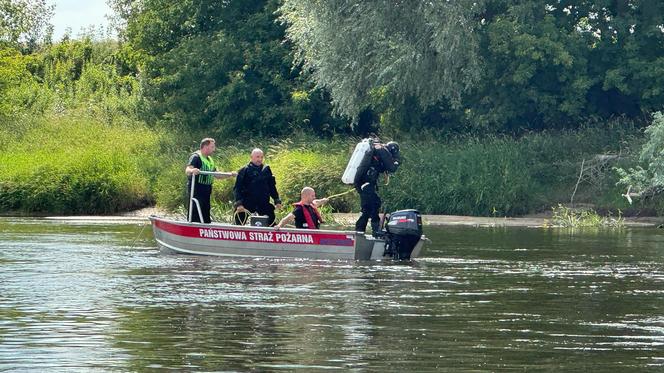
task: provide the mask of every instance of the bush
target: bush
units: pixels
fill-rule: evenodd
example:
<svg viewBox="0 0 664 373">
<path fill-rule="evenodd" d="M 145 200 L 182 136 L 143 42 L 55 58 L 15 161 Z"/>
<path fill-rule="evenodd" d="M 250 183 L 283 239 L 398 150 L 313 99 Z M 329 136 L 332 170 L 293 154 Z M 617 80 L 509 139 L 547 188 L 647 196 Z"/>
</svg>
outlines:
<svg viewBox="0 0 664 373">
<path fill-rule="evenodd" d="M 569 200 L 577 180 L 581 160 L 590 158 L 599 153 L 611 152 L 618 153 L 625 144 L 640 141 L 632 124 L 616 121 L 601 126 L 590 126 L 581 130 L 531 134 L 520 138 L 498 137 L 444 139 L 434 136 L 420 136 L 424 141 L 409 139 L 401 141 L 402 165 L 386 186 L 381 180 L 379 190 L 385 212 L 414 207 L 424 213 L 490 216 L 512 216 L 547 210 L 552 205 Z M 215 159 L 221 170 L 237 170 L 248 163 L 250 150 L 257 145 L 266 151 L 266 163 L 270 164 L 277 180 L 277 186 L 283 202 L 289 204 L 298 201 L 300 191 L 305 185 L 314 187 L 319 198 L 349 191 L 352 186 L 342 184 L 340 178 L 358 139 L 314 140 L 299 136 L 295 139 L 278 142 L 237 146 L 219 146 Z M 575 198 L 576 202 L 597 203 L 599 207 L 624 207 L 615 188 L 616 175 L 608 171 L 596 184 L 581 184 Z M 187 155 L 182 151 L 168 177 L 158 184 L 157 201 L 161 206 L 173 208 L 178 200 L 183 204 L 185 177 L 183 172 Z M 215 182 L 213 198 L 219 204 L 218 211 L 230 211 L 234 179 Z M 359 197 L 353 192 L 331 201 L 330 205 L 335 212 L 359 211 Z"/>
<path fill-rule="evenodd" d="M 159 162 L 155 162 L 152 152 L 160 140 L 160 135 L 137 124 L 130 128 L 104 125 L 90 118 L 67 115 L 68 116 L 46 118 L 35 121 L 33 126 L 0 153 L 0 164 L 4 165 L 0 170 L 0 209 L 28 212 L 71 213 L 81 214 L 118 212 L 151 204 L 155 201 L 151 191 L 149 174 Z"/>
<path fill-rule="evenodd" d="M 620 228 L 624 227 L 624 219 L 621 213 L 619 212 L 617 217 L 607 216 L 609 217 L 604 217 L 597 214 L 593 209 L 573 210 L 559 204 L 557 207 L 553 207 L 552 210 L 551 226 L 557 227 L 574 228 L 596 228 L 600 227 L 609 228 Z"/>
<path fill-rule="evenodd" d="M 385 211 L 406 208 L 418 208 L 422 213 L 491 216 L 514 216 L 543 210 L 561 201 L 568 201 L 574 188 L 582 159 L 588 159 L 596 154 L 608 152 L 619 153 L 624 145 L 639 139 L 631 122 L 614 121 L 606 124 L 590 126 L 577 131 L 561 131 L 530 134 L 519 138 L 505 137 L 464 138 L 442 141 L 430 136 L 424 141 L 403 141 L 401 145 L 403 160 L 402 165 L 389 184 L 380 191 Z M 609 173 L 607 179 L 596 185 L 582 185 L 576 199 L 579 202 L 601 202 L 605 195 L 616 191 L 612 187 L 616 180 L 615 175 Z"/>
</svg>

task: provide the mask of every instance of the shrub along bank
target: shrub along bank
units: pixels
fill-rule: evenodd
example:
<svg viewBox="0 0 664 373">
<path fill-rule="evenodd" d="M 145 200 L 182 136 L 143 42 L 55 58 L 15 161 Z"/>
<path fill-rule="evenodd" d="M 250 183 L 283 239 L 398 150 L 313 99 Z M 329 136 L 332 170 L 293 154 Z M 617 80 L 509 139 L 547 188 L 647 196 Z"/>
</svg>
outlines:
<svg viewBox="0 0 664 373">
<path fill-rule="evenodd" d="M 194 135 L 165 134 L 137 123 L 102 123 L 84 115 L 68 114 L 60 117 L 47 117 L 35 121 L 18 136 L 11 137 L 0 149 L 0 210 L 24 213 L 60 213 L 83 214 L 114 213 L 152 204 L 171 210 L 182 209 L 185 193 L 184 167 L 189 153 L 196 149 Z M 440 139 L 433 135 L 399 139 L 403 157 L 402 166 L 379 191 L 385 211 L 414 207 L 424 213 L 487 216 L 513 216 L 545 210 L 569 200 L 577 182 L 581 161 L 605 153 L 628 155 L 630 148 L 638 149 L 643 135 L 630 124 L 616 121 L 600 126 L 591 126 L 577 131 L 549 132 L 525 135 L 519 138 L 499 137 Z M 307 185 L 314 187 L 319 197 L 342 193 L 352 187 L 341 183 L 340 177 L 358 138 L 325 140 L 300 137 L 296 139 L 276 142 L 267 140 L 228 145 L 220 141 L 215 158 L 221 170 L 237 170 L 248 162 L 250 149 L 257 146 L 263 149 L 277 179 L 278 187 L 285 203 L 297 202 L 301 188 Z M 601 173 L 579 184 L 574 202 L 593 203 L 597 209 L 623 209 L 629 207 L 620 195 L 624 191 L 614 185 L 619 177 L 608 166 Z M 219 220 L 230 213 L 233 179 L 215 182 L 213 211 Z M 355 192 L 331 200 L 332 210 L 340 212 L 357 211 L 360 205 Z M 623 163 L 632 162 L 629 157 L 623 157 Z"/>
<path fill-rule="evenodd" d="M 598 154 L 622 155 L 616 163 L 606 165 L 579 183 L 574 200 L 578 203 L 592 203 L 598 210 L 611 209 L 624 209 L 629 207 L 621 195 L 625 191 L 615 185 L 619 177 L 610 166 L 630 163 L 630 145 L 636 149 L 640 146 L 642 135 L 632 124 L 616 121 L 600 126 L 590 126 L 577 131 L 561 131 L 530 134 L 517 139 L 509 137 L 493 137 L 444 140 L 433 136 L 420 136 L 416 139 L 400 139 L 403 161 L 397 173 L 390 178 L 388 183 L 381 182 L 379 193 L 386 211 L 408 208 L 415 208 L 427 214 L 450 214 L 484 216 L 513 216 L 547 210 L 561 202 L 568 202 L 576 186 L 582 160 L 590 161 Z M 258 142 L 249 145 L 219 146 L 216 158 L 223 170 L 236 170 L 248 162 L 250 149 L 257 145 L 266 151 L 266 161 L 273 169 L 282 198 L 286 203 L 297 202 L 301 188 L 308 185 L 315 188 L 319 197 L 342 193 L 352 187 L 341 183 L 340 179 L 354 146 L 359 139 L 340 139 L 329 141 L 298 139 L 276 143 Z M 156 190 L 158 204 L 171 209 L 176 209 L 184 197 L 184 177 L 182 172 L 187 154 L 180 154 L 167 175 L 163 175 Z M 227 180 L 215 183 L 214 198 L 217 204 L 213 210 L 218 219 L 228 218 L 232 196 L 233 180 Z M 338 212 L 359 211 L 358 195 L 354 192 L 332 200 L 331 207 Z"/>
<path fill-rule="evenodd" d="M 152 153 L 159 147 L 161 134 L 134 123 L 131 127 L 104 124 L 87 116 L 79 117 L 75 113 L 60 117 L 46 117 L 32 121 L 22 134 L 12 137 L 0 149 L 0 210 L 29 213 L 102 214 L 128 210 L 153 204 L 154 200 L 150 178 L 150 170 L 160 168 L 159 162 Z"/>
</svg>

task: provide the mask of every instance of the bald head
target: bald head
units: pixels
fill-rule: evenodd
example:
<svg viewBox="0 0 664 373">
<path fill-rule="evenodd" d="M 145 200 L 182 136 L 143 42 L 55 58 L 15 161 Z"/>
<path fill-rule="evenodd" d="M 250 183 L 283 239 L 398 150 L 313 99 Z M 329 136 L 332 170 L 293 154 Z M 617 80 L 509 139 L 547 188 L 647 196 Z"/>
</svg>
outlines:
<svg viewBox="0 0 664 373">
<path fill-rule="evenodd" d="M 304 187 L 301 192 L 301 201 L 305 203 L 306 204 L 311 204 L 315 198 L 315 192 L 313 188 L 309 187 Z"/>
<path fill-rule="evenodd" d="M 258 166 L 262 165 L 263 161 L 264 154 L 262 150 L 258 148 L 256 148 L 252 150 L 251 155 L 251 161 L 254 165 Z"/>
</svg>

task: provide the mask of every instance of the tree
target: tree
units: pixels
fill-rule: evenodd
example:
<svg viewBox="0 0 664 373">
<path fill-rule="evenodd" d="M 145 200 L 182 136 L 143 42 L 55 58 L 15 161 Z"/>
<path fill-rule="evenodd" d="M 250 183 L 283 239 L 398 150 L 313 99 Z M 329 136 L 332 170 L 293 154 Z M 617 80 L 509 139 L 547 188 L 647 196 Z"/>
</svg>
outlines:
<svg viewBox="0 0 664 373">
<path fill-rule="evenodd" d="M 378 110 L 382 120 L 400 121 L 402 126 L 414 126 L 417 121 L 429 121 L 423 126 L 514 132 L 573 126 L 592 118 L 607 118 L 617 115 L 641 117 L 664 106 L 664 25 L 664 2 L 656 0 L 577 0 L 565 1 L 543 0 L 524 1 L 504 0 L 426 2 L 340 0 L 325 1 L 285 0 L 281 8 L 281 20 L 288 25 L 286 35 L 296 46 L 296 63 L 301 63 L 319 86 L 329 90 L 338 112 L 354 117 L 367 108 Z"/>
<path fill-rule="evenodd" d="M 50 44 L 53 29 L 50 20 L 53 15 L 54 5 L 48 5 L 46 0 L 0 0 L 0 45 L 15 47 L 20 47 L 29 53 L 35 50 L 41 44 Z"/>
<path fill-rule="evenodd" d="M 295 130 L 315 131 L 320 134 L 346 130 L 344 122 L 329 117 L 330 107 L 324 93 L 314 89 L 313 84 L 299 77 L 298 71 L 292 68 L 291 52 L 288 44 L 283 43 L 284 27 L 275 22 L 278 0 L 256 0 L 230 1 L 190 0 L 179 2 L 160 0 L 144 0 L 137 2 L 117 0 L 114 6 L 124 14 L 126 27 L 122 33 L 131 47 L 144 56 L 143 73 L 144 90 L 151 121 L 191 128 L 210 130 L 220 136 L 247 137 L 287 134 Z"/>
<path fill-rule="evenodd" d="M 578 124 L 589 118 L 606 118 L 616 115 L 638 117 L 662 108 L 664 96 L 660 94 L 664 76 L 664 35 L 660 21 L 664 15 L 664 3 L 650 0 L 634 2 L 606 0 L 596 1 L 567 1 L 563 2 L 542 0 L 518 2 L 500 0 L 488 2 L 482 17 L 485 26 L 478 29 L 482 39 L 483 77 L 473 93 L 465 101 L 467 108 L 465 120 L 476 126 L 510 130 L 533 129 L 537 130 Z"/>
<path fill-rule="evenodd" d="M 307 72 L 311 73 L 318 86 L 330 91 L 337 112 L 355 118 L 377 99 L 386 100 L 392 106 L 401 105 L 412 97 L 424 108 L 444 100 L 460 105 L 462 95 L 477 82 L 480 72 L 477 34 L 473 31 L 477 25 L 474 19 L 482 7 L 478 1 L 448 1 L 414 2 L 391 0 L 374 1 L 350 0 L 316 1 L 300 0 L 285 0 L 280 9 L 282 21 L 288 25 L 286 36 L 296 45 L 296 62 L 302 64 Z"/>
</svg>

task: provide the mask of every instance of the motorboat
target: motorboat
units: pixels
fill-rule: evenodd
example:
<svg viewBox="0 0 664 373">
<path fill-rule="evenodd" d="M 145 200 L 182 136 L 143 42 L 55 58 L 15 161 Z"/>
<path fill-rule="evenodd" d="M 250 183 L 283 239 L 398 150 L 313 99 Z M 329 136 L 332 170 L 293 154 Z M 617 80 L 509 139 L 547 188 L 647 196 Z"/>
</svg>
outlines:
<svg viewBox="0 0 664 373">
<path fill-rule="evenodd" d="M 360 232 L 344 230 L 281 228 L 267 227 L 257 218 L 255 224 L 245 225 L 233 225 L 225 223 L 205 223 L 191 222 L 195 205 L 200 216 L 200 206 L 196 198 L 191 198 L 188 222 L 151 215 L 149 218 L 152 224 L 155 239 L 161 248 L 181 253 L 204 255 L 227 256 L 276 257 L 319 259 L 366 260 L 409 260 L 419 257 L 426 239 L 422 232 L 422 222 L 420 213 L 415 210 L 402 210 L 391 213 L 384 221 L 384 229 L 371 235 Z M 214 175 L 220 173 L 212 172 L 205 172 Z"/>
</svg>

